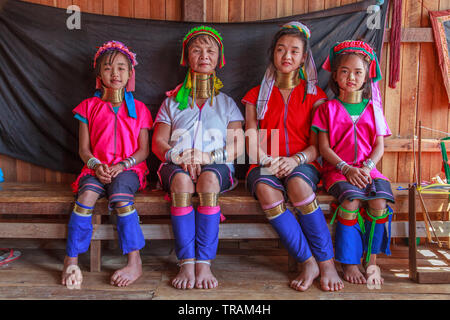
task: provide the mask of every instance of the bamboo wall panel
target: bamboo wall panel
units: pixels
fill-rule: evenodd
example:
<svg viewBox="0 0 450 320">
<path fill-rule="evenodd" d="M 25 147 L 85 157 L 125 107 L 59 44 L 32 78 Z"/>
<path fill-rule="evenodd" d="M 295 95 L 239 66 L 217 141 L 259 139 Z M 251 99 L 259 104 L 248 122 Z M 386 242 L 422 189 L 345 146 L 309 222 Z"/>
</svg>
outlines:
<svg viewBox="0 0 450 320">
<path fill-rule="evenodd" d="M 439 67 L 434 43 L 407 42 L 401 44 L 400 80 L 395 88 L 388 87 L 390 44 L 385 43 L 381 57 L 381 66 L 383 77 L 380 86 L 387 121 L 393 134 L 385 143 L 390 144 L 389 139 L 410 139 L 416 134 L 415 129 L 417 122 L 421 120 L 423 126 L 444 132 L 450 131 L 450 124 L 447 98 Z M 206 22 L 235 22 L 252 21 L 305 13 L 331 8 L 357 2 L 356 0 L 207 0 L 206 5 Z M 26 0 L 30 2 L 62 8 L 75 4 L 79 6 L 83 12 L 143 19 L 173 20 L 178 21 L 182 19 L 182 8 L 183 0 Z M 18 181 L 71 182 L 75 175 L 56 172 L 5 156 L 0 155 L 0 165 L 8 181 Z M 403 0 L 402 15 L 402 28 L 412 28 L 431 27 L 428 15 L 429 11 L 450 9 L 450 0 Z M 386 152 L 378 167 L 393 182 L 409 182 L 414 180 L 413 152 Z M 440 172 L 441 164 L 440 152 L 423 152 L 422 157 L 422 178 L 427 181 Z M 436 134 L 424 130 L 424 138 L 437 138 Z"/>
</svg>

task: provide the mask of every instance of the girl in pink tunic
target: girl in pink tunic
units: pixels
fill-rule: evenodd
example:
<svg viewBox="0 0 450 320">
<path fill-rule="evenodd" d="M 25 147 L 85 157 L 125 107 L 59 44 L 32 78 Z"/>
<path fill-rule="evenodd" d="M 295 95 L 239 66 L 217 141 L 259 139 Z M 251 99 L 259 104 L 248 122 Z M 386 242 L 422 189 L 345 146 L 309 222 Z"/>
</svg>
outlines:
<svg viewBox="0 0 450 320">
<path fill-rule="evenodd" d="M 79 288 L 82 280 L 81 272 L 77 266 L 79 254 L 88 251 L 92 235 L 92 212 L 97 199 L 106 196 L 109 202 L 109 206 L 117 215 L 117 229 L 120 246 L 124 254 L 128 254 L 128 262 L 127 266 L 115 272 L 111 278 L 111 284 L 118 286 L 126 286 L 134 282 L 142 273 L 141 261 L 139 251 L 146 245 L 134 204 L 134 194 L 145 187 L 148 170 L 146 160 L 149 153 L 148 131 L 152 126 L 151 114 L 143 103 L 133 98 L 132 92 L 135 86 L 135 73 L 134 68 L 137 64 L 135 56 L 124 44 L 116 41 L 109 41 L 99 48 L 94 59 L 94 67 L 97 76 L 96 95 L 83 101 L 72 111 L 80 122 L 79 131 L 79 154 L 85 165 L 72 187 L 78 197 L 69 221 L 66 253 L 62 278 L 62 283 L 70 288 Z"/>
<path fill-rule="evenodd" d="M 333 46 L 323 68 L 333 73 L 330 77 L 329 86 L 337 97 L 320 106 L 313 119 L 312 127 L 319 135 L 319 148 L 324 161 L 322 171 L 322 177 L 326 190 L 341 203 L 335 212 L 337 216 L 336 239 L 336 260 L 343 264 L 344 278 L 351 283 L 366 283 L 378 286 L 384 282 L 376 265 L 376 254 L 382 252 L 389 254 L 391 211 L 386 201 L 395 202 L 388 179 L 381 174 L 375 166 L 382 157 L 384 150 L 384 137 L 391 135 L 382 112 L 381 100 L 376 82 L 381 79 L 381 74 L 376 56 L 373 50 L 368 44 L 361 41 L 344 41 Z M 358 267 L 364 252 L 366 252 L 366 277 L 360 272 Z M 361 208 L 363 201 L 367 203 L 366 208 Z"/>
</svg>

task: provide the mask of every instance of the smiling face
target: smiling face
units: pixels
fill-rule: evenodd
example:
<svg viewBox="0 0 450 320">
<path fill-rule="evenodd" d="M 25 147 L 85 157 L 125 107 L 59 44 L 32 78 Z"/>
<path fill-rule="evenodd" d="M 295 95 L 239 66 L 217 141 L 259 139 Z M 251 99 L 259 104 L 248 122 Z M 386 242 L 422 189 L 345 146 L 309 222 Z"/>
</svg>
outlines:
<svg viewBox="0 0 450 320">
<path fill-rule="evenodd" d="M 194 39 L 188 48 L 188 60 L 190 68 L 195 72 L 208 74 L 213 72 L 218 64 L 219 54 L 219 47 L 215 40 L 214 40 L 209 36 L 199 36 L 198 38 Z"/>
<path fill-rule="evenodd" d="M 338 85 L 339 89 L 345 92 L 352 92 L 360 90 L 363 86 L 366 80 L 367 76 L 367 66 L 363 59 L 361 55 L 355 54 L 348 54 L 343 56 L 338 67 L 333 76 Z"/>
<path fill-rule="evenodd" d="M 99 73 L 98 77 L 99 76 L 102 81 L 103 85 L 108 88 L 115 89 L 121 89 L 126 86 L 131 74 L 130 62 L 126 56 L 120 52 L 116 52 L 116 54 L 112 54 L 104 57 L 101 61 Z"/>
<path fill-rule="evenodd" d="M 304 63 L 306 56 L 305 48 L 304 43 L 298 36 L 292 35 L 284 35 L 278 40 L 274 49 L 273 57 L 273 61 L 274 65 L 279 72 L 284 73 L 288 73 L 298 69 Z"/>
</svg>

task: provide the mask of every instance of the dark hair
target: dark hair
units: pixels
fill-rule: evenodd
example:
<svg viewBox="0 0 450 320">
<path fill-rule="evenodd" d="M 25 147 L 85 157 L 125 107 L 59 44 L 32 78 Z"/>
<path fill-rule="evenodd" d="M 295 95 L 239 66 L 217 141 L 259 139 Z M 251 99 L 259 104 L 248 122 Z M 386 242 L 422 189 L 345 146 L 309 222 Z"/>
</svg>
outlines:
<svg viewBox="0 0 450 320">
<path fill-rule="evenodd" d="M 278 40 L 285 35 L 296 36 L 303 42 L 304 46 L 304 53 L 307 53 L 310 48 L 309 40 L 307 39 L 305 34 L 299 30 L 295 28 L 282 28 L 273 37 L 271 45 L 268 50 L 269 56 L 269 60 L 273 65 L 274 61 L 274 51 L 276 47 Z"/>
<path fill-rule="evenodd" d="M 334 78 L 338 69 L 341 64 L 343 59 L 351 55 L 355 55 L 361 58 L 366 72 L 366 77 L 365 82 L 362 87 L 363 91 L 363 99 L 371 99 L 371 85 L 369 79 L 369 63 L 366 59 L 364 55 L 354 52 L 347 53 L 343 53 L 335 56 L 331 65 L 331 74 L 329 79 L 328 86 L 336 96 L 339 96 L 340 87 Z"/>
<path fill-rule="evenodd" d="M 116 57 L 121 52 L 117 50 L 108 50 L 98 57 L 96 62 L 95 73 L 96 77 L 100 75 L 101 69 L 101 67 L 103 63 L 107 63 L 112 64 Z M 130 73 L 132 70 L 132 64 L 130 60 L 124 55 L 127 59 L 129 71 Z"/>
<path fill-rule="evenodd" d="M 188 65 L 189 63 L 189 49 L 192 44 L 198 39 L 201 43 L 211 43 L 209 42 L 216 44 L 218 49 L 218 63 L 221 59 L 221 54 L 220 46 L 217 42 L 212 36 L 205 34 L 198 34 L 200 35 L 193 36 L 187 43 L 184 52 L 184 61 L 186 61 Z"/>
</svg>

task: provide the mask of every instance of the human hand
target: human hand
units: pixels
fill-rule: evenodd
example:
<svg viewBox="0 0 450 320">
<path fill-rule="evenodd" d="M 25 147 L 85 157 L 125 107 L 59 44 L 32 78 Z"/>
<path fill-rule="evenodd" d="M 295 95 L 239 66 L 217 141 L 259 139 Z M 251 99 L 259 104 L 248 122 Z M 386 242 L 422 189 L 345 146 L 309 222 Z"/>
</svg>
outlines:
<svg viewBox="0 0 450 320">
<path fill-rule="evenodd" d="M 200 150 L 193 148 L 188 149 L 184 150 L 180 157 L 180 163 L 191 164 L 199 164 L 203 165 L 207 164 L 211 164 L 211 158 L 209 153 L 200 151 Z"/>
<path fill-rule="evenodd" d="M 358 168 L 351 166 L 350 167 L 345 174 L 345 176 L 350 183 L 358 187 L 359 188 L 364 189 L 367 185 L 367 184 L 371 182 L 371 178 L 362 168 Z"/>
<path fill-rule="evenodd" d="M 124 171 L 124 166 L 121 164 L 119 163 L 109 168 L 110 170 L 111 179 L 112 178 L 114 178 L 119 174 Z"/>
<path fill-rule="evenodd" d="M 360 168 L 362 174 L 366 176 L 368 178 L 369 182 L 369 184 L 372 183 L 372 179 L 370 175 L 371 169 L 368 169 L 370 168 L 363 166 L 365 167 Z"/>
<path fill-rule="evenodd" d="M 108 184 L 111 183 L 111 178 L 110 169 L 107 164 L 97 164 L 95 168 L 95 173 L 100 182 L 104 184 Z"/>
<path fill-rule="evenodd" d="M 278 170 L 275 175 L 278 178 L 282 178 L 287 176 L 288 175 L 299 165 L 297 160 L 294 159 L 296 158 L 290 157 L 280 157 L 279 160 L 279 165 Z"/>
<path fill-rule="evenodd" d="M 271 175 L 275 175 L 278 173 L 280 164 L 280 157 L 275 157 L 277 158 L 274 158 L 269 162 L 266 163 L 264 167 L 265 167 L 265 170 L 269 170 L 268 171 Z"/>
<path fill-rule="evenodd" d="M 199 164 L 186 164 L 184 163 L 180 165 L 183 170 L 188 172 L 189 174 L 189 175 L 193 181 L 193 182 L 197 182 L 197 178 L 200 176 L 201 172 L 201 165 Z"/>
</svg>

